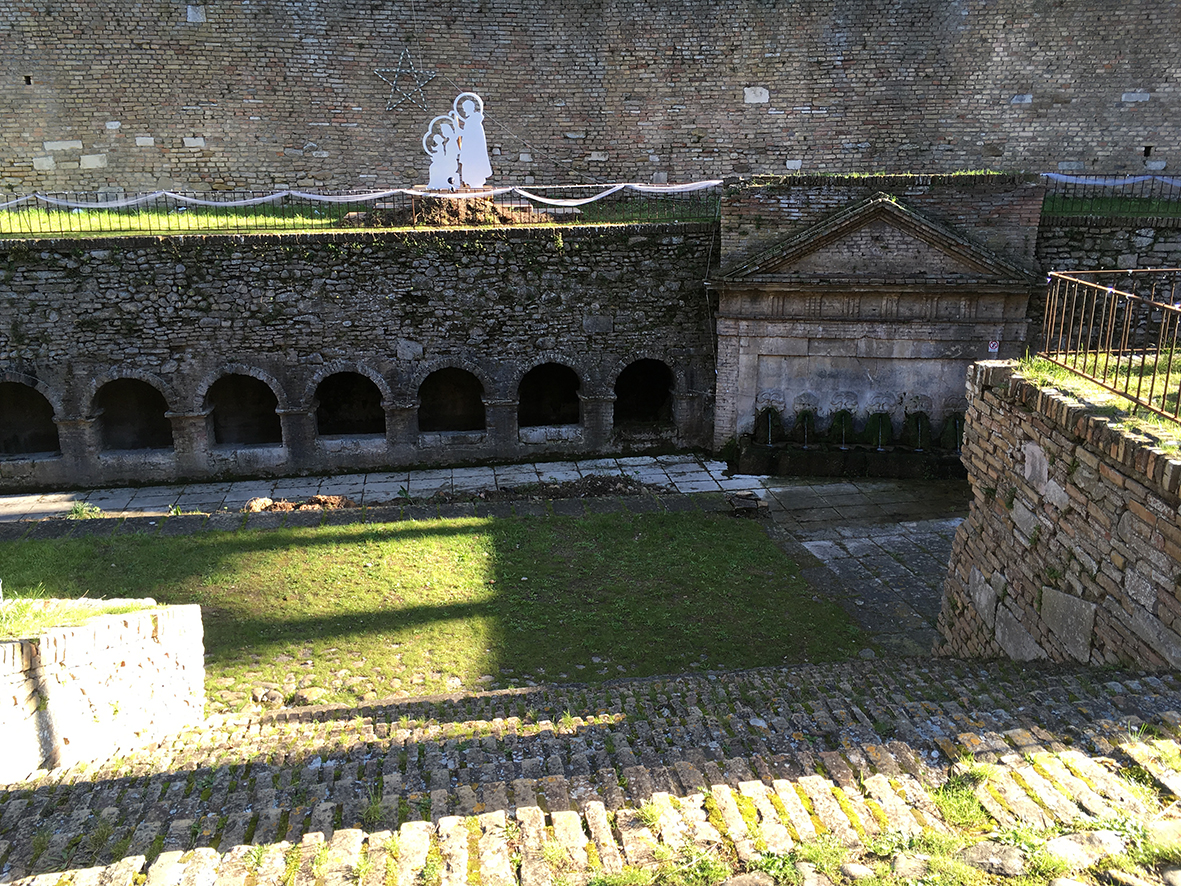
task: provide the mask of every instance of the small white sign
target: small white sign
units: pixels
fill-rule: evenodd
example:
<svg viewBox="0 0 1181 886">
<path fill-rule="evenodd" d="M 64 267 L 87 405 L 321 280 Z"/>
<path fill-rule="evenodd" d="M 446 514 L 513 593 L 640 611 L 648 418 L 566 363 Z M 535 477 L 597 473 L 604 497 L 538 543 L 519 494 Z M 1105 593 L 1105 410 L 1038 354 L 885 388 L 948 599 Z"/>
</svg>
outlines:
<svg viewBox="0 0 1181 886">
<path fill-rule="evenodd" d="M 991 340 L 988 344 L 988 349 L 989 353 L 994 354 L 999 353 L 999 346 L 1000 342 L 995 340 Z"/>
</svg>

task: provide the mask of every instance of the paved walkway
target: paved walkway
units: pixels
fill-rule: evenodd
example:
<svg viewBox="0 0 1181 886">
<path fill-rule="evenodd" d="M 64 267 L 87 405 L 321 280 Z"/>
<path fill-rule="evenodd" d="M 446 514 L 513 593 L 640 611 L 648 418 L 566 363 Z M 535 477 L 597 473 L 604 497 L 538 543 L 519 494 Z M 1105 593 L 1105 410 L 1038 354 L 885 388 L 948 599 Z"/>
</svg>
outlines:
<svg viewBox="0 0 1181 886">
<path fill-rule="evenodd" d="M 332 512 L 332 522 L 366 519 L 422 519 L 441 512 L 417 504 L 437 493 L 463 492 L 574 480 L 585 477 L 624 475 L 671 490 L 656 506 L 727 510 L 722 494 L 750 490 L 768 502 L 769 534 L 793 557 L 816 592 L 835 598 L 868 634 L 879 651 L 903 655 L 928 655 L 934 642 L 942 588 L 955 530 L 966 514 L 969 491 L 964 481 L 792 478 L 726 474 L 725 463 L 688 454 L 650 457 L 599 458 L 579 461 L 350 474 L 330 476 L 117 488 L 0 496 L 0 538 L 111 531 L 107 521 L 29 523 L 66 515 L 78 501 L 99 507 L 105 516 L 124 520 L 123 531 L 168 533 L 267 527 L 321 520 L 320 514 L 260 514 L 243 521 L 240 510 L 253 497 L 302 501 L 316 494 L 349 496 L 368 511 Z M 479 506 L 480 512 L 498 515 L 546 512 L 545 506 Z M 572 515 L 586 512 L 578 501 L 560 500 L 548 505 L 549 512 Z M 627 506 L 621 501 L 597 502 L 596 509 Z"/>
<path fill-rule="evenodd" d="M 595 687 L 551 686 L 367 705 L 359 708 L 328 707 L 211 718 L 171 739 L 94 765 L 36 774 L 22 784 L 0 786 L 0 882 L 36 886 L 246 886 L 376 886 L 433 883 L 439 886 L 550 886 L 585 883 L 592 875 L 654 865 L 662 858 L 722 858 L 741 871 L 766 851 L 784 856 L 797 844 L 825 835 L 868 863 L 899 865 L 898 847 L 924 831 L 958 831 L 941 813 L 938 789 L 950 775 L 988 774 L 973 790 L 988 823 L 962 836 L 973 843 L 990 830 L 1076 834 L 1080 845 L 1095 846 L 1095 823 L 1113 822 L 1102 851 L 1117 852 L 1137 829 L 1176 831 L 1163 804 L 1178 783 L 1181 684 L 1175 676 L 1008 664 L 896 659 L 628 681 Z M 987 842 L 964 858 L 983 866 L 1006 852 L 1009 875 L 1031 863 L 1013 848 Z M 907 881 L 927 882 L 925 856 L 911 860 Z M 800 866 L 800 880 L 817 886 L 831 882 Z M 1143 886 L 1145 879 L 1112 879 L 1117 886 Z M 970 770 L 961 758 L 990 765 Z"/>
</svg>

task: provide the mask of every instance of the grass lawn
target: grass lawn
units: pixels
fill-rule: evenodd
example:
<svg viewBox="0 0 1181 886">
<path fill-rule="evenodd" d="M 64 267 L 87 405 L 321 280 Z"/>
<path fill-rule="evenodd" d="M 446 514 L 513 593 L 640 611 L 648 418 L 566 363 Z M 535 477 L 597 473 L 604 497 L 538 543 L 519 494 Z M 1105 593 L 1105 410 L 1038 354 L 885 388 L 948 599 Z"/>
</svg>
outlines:
<svg viewBox="0 0 1181 886">
<path fill-rule="evenodd" d="M 213 709 L 239 708 L 259 684 L 272 683 L 289 699 L 300 685 L 327 689 L 325 700 L 350 702 L 375 692 L 378 697 L 524 685 L 530 682 L 585 682 L 707 669 L 729 669 L 844 658 L 861 648 L 862 635 L 837 605 L 815 600 L 794 563 L 771 542 L 757 523 L 717 515 L 689 514 L 612 514 L 570 518 L 466 519 L 196 535 L 173 538 L 127 536 L 0 543 L 0 570 L 6 595 L 152 597 L 161 603 L 199 603 L 203 607 L 208 691 Z"/>
</svg>

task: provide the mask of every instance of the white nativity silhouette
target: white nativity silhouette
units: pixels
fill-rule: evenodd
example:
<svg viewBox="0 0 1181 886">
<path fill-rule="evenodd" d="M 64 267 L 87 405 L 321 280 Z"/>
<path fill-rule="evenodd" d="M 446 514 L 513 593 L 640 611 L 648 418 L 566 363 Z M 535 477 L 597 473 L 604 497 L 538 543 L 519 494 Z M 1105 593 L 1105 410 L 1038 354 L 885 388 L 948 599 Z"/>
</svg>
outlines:
<svg viewBox="0 0 1181 886">
<path fill-rule="evenodd" d="M 480 188 L 492 173 L 483 123 L 483 101 L 475 92 L 463 92 L 454 100 L 452 112 L 432 119 L 423 138 L 423 146 L 430 159 L 428 190 L 455 190 L 460 187 Z"/>
</svg>

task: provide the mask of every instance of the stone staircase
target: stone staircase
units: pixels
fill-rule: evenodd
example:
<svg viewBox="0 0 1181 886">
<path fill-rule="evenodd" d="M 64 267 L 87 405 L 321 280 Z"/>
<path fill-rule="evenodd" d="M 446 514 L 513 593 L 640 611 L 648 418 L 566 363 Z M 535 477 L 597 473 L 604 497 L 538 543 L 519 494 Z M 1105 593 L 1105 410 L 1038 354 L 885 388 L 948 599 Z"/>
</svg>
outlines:
<svg viewBox="0 0 1181 886">
<path fill-rule="evenodd" d="M 974 792 L 998 828 L 1070 831 L 1101 820 L 1149 823 L 1162 816 L 1151 795 L 1181 797 L 1181 681 L 1176 676 L 932 660 L 869 661 L 622 682 L 597 687 L 557 686 L 381 704 L 357 709 L 309 708 L 213 718 L 168 742 L 87 767 L 40 773 L 0 791 L 0 881 L 45 886 L 254 886 L 261 883 L 536 886 L 586 883 L 593 874 L 655 865 L 689 847 L 729 859 L 739 871 L 763 854 L 786 854 L 801 842 L 832 839 L 856 851 L 880 837 L 952 831 L 932 797 L 948 778 L 986 764 L 988 776 Z"/>
</svg>

